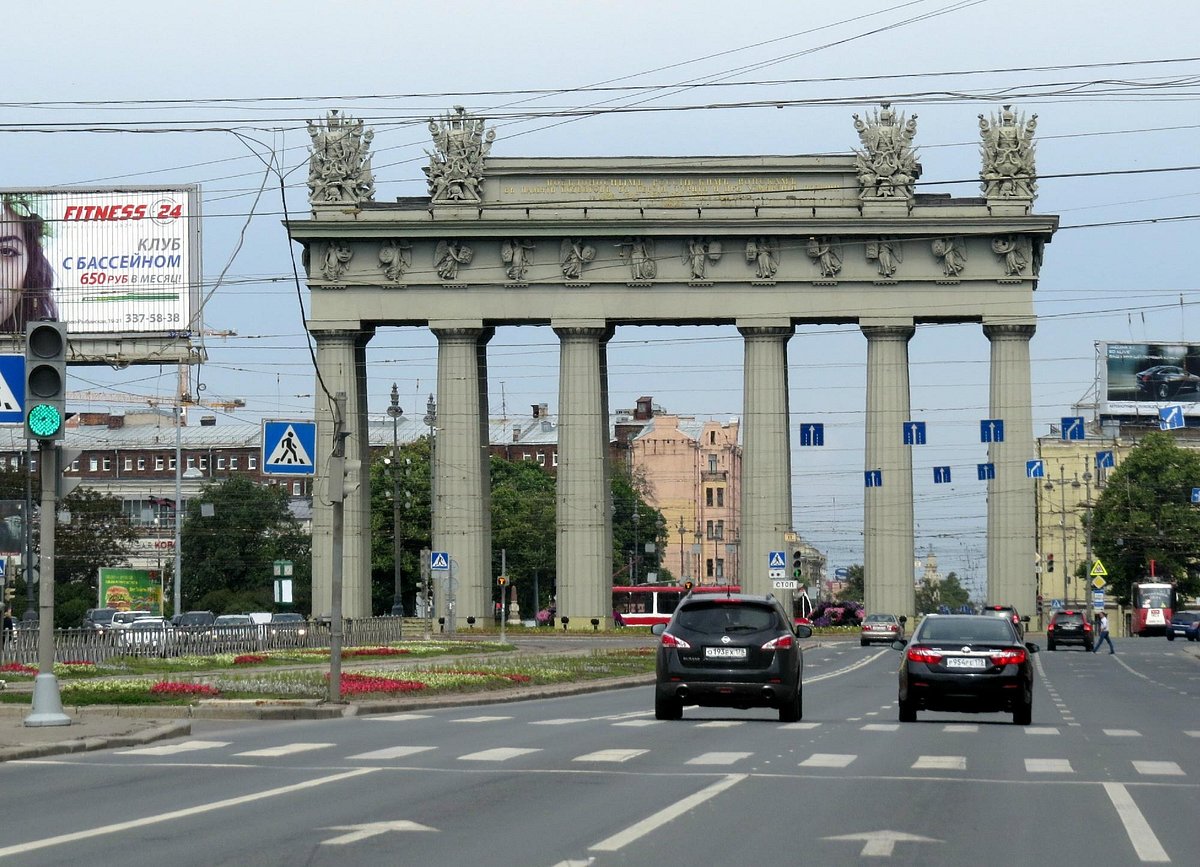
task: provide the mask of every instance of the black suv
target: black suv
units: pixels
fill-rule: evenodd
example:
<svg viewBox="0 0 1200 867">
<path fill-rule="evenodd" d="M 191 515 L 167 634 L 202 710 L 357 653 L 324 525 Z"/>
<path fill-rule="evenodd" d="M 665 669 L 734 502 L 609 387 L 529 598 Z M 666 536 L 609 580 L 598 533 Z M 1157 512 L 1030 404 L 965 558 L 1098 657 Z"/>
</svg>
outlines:
<svg viewBox="0 0 1200 867">
<path fill-rule="evenodd" d="M 802 716 L 802 679 L 803 661 L 798 639 L 811 637 L 811 626 L 793 624 L 793 620 L 774 596 L 705 593 L 687 595 L 679 604 L 668 624 L 656 624 L 651 631 L 661 636 L 656 663 L 655 717 L 660 720 L 680 720 L 685 705 L 712 707 L 777 707 L 781 722 L 799 721 Z"/>
<path fill-rule="evenodd" d="M 1059 644 L 1078 644 L 1088 651 L 1093 650 L 1093 634 L 1092 627 L 1084 613 L 1078 610 L 1059 610 L 1054 612 L 1047 627 L 1047 649 L 1054 652 Z"/>
<path fill-rule="evenodd" d="M 1024 640 L 1025 627 L 1030 621 L 1029 616 L 1021 617 L 1014 606 L 1008 605 L 985 605 L 980 609 L 980 614 L 986 616 L 994 616 L 1009 620 L 1015 629 L 1020 640 Z"/>
</svg>

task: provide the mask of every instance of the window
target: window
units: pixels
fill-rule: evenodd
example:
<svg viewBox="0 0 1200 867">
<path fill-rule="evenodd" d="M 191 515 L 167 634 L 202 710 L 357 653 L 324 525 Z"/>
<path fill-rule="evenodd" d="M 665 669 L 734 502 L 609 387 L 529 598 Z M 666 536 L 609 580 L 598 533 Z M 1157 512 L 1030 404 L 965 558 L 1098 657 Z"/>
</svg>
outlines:
<svg viewBox="0 0 1200 867">
<path fill-rule="evenodd" d="M 160 471 L 164 470 L 164 458 L 161 456 L 155 456 L 155 470 Z"/>
<path fill-rule="evenodd" d="M 247 458 L 247 465 L 249 470 L 255 470 L 257 467 L 257 456 L 253 455 L 249 455 Z M 236 469 L 237 465 L 237 457 L 230 457 L 230 469 Z"/>
<path fill-rule="evenodd" d="M 89 471 L 93 472 L 97 472 L 99 469 L 99 460 L 95 457 L 89 457 Z"/>
<path fill-rule="evenodd" d="M 705 562 L 706 562 L 706 576 L 711 578 L 715 576 L 715 564 L 713 558 L 707 558 Z"/>
<path fill-rule="evenodd" d="M 705 495 L 706 505 L 710 507 L 714 505 L 714 489 L 710 487 L 705 489 Z"/>
<path fill-rule="evenodd" d="M 716 435 L 715 431 L 710 431 L 710 444 L 716 444 Z M 715 460 L 715 458 L 710 458 L 710 460 Z"/>
<path fill-rule="evenodd" d="M 298 481 L 293 482 L 292 489 L 292 494 L 295 496 L 301 496 L 303 492 L 302 489 L 302 483 Z"/>
<path fill-rule="evenodd" d="M 78 472 L 80 467 L 80 462 L 78 458 L 72 461 L 70 470 Z"/>
<path fill-rule="evenodd" d="M 176 458 L 172 456 L 168 460 L 168 469 L 171 471 L 176 471 L 177 465 Z"/>
<path fill-rule="evenodd" d="M 137 459 L 137 469 L 140 471 L 144 471 L 146 468 L 146 458 L 143 456 L 139 456 Z"/>
<path fill-rule="evenodd" d="M 715 577 L 722 580 L 725 576 L 725 560 L 722 558 L 716 558 L 716 572 Z"/>
<path fill-rule="evenodd" d="M 552 466 L 557 467 L 558 463 L 558 456 L 556 450 L 552 455 Z"/>
<path fill-rule="evenodd" d="M 191 469 L 195 468 L 195 462 L 196 460 L 194 456 L 187 456 L 186 463 L 187 469 Z"/>
<path fill-rule="evenodd" d="M 108 457 L 103 457 L 103 471 L 107 472 L 111 471 L 112 467 L 112 459 Z"/>
<path fill-rule="evenodd" d="M 522 452 L 522 461 L 529 461 L 532 459 L 532 455 L 527 452 Z"/>
<path fill-rule="evenodd" d="M 716 520 L 714 534 L 715 532 L 714 538 L 721 541 L 724 537 L 724 519 Z"/>
<path fill-rule="evenodd" d="M 725 488 L 717 488 L 716 491 L 716 503 L 717 507 L 724 507 L 724 496 Z"/>
<path fill-rule="evenodd" d="M 714 454 L 708 456 L 709 472 L 712 473 L 718 473 L 718 456 Z"/>
<path fill-rule="evenodd" d="M 229 460 L 229 470 L 238 470 L 238 456 L 231 456 Z M 254 458 L 250 458 L 250 469 L 254 469 Z"/>
<path fill-rule="evenodd" d="M 714 523 L 711 519 L 706 522 L 706 538 L 710 539 L 714 539 Z"/>
<path fill-rule="evenodd" d="M 207 457 L 202 455 L 199 459 L 199 469 L 203 470 L 207 469 Z"/>
<path fill-rule="evenodd" d="M 132 471 L 133 467 L 133 459 L 130 457 L 126 457 L 124 460 L 124 471 Z"/>
<path fill-rule="evenodd" d="M 217 470 L 224 470 L 226 467 L 226 461 L 225 457 L 217 457 Z"/>
<path fill-rule="evenodd" d="M 537 462 L 539 466 L 546 466 L 546 456 L 544 452 L 537 452 Z"/>
</svg>

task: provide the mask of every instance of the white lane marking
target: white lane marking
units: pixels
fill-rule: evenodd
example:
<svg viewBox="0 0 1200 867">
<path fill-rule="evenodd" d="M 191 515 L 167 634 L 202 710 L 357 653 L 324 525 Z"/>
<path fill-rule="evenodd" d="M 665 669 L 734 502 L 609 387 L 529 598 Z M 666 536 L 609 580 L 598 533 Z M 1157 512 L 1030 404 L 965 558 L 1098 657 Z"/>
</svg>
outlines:
<svg viewBox="0 0 1200 867">
<path fill-rule="evenodd" d="M 636 719 L 634 720 L 629 720 L 613 723 L 613 726 L 630 727 L 644 727 L 657 724 L 660 721 L 656 720 Z"/>
<path fill-rule="evenodd" d="M 575 757 L 572 761 L 579 762 L 624 762 L 642 755 L 649 751 L 645 749 L 606 749 Z"/>
<path fill-rule="evenodd" d="M 589 847 L 590 851 L 616 851 L 650 833 L 737 784 L 748 778 L 746 774 L 732 774 L 636 823 L 628 828 L 613 835 Z"/>
<path fill-rule="evenodd" d="M 962 756 L 933 756 L 923 755 L 910 767 L 917 770 L 966 770 L 966 758 Z"/>
<path fill-rule="evenodd" d="M 436 749 L 432 746 L 396 746 L 352 755 L 347 757 L 348 760 L 387 760 L 401 758 Z"/>
<path fill-rule="evenodd" d="M 537 720 L 531 721 L 529 725 L 535 725 L 556 726 L 573 724 L 587 721 L 582 718 L 555 718 L 557 719 Z"/>
<path fill-rule="evenodd" d="M 1141 733 L 1139 731 L 1126 729 L 1103 729 L 1104 735 L 1111 737 L 1141 737 Z"/>
<path fill-rule="evenodd" d="M 401 721 L 411 721 L 415 720 L 428 719 L 432 715 L 413 713 L 396 713 L 398 714 L 378 715 L 371 715 L 362 718 L 368 721 L 382 721 L 386 722 Z"/>
<path fill-rule="evenodd" d="M 437 829 L 418 823 L 407 820 L 374 822 L 355 825 L 330 826 L 321 830 L 347 831 L 347 833 L 322 841 L 322 845 L 347 845 L 392 831 L 436 831 Z"/>
<path fill-rule="evenodd" d="M 479 723 L 503 721 L 511 720 L 512 716 L 493 716 L 483 715 L 481 716 L 454 719 L 450 722 L 461 723 Z"/>
<path fill-rule="evenodd" d="M 333 743 L 310 743 L 298 742 L 274 747 L 236 753 L 237 757 L 278 757 L 291 754 L 329 748 L 337 745 Z"/>
<path fill-rule="evenodd" d="M 1177 763 L 1169 761 L 1132 761 L 1132 765 L 1139 774 L 1148 775 L 1185 776 L 1184 772 Z"/>
<path fill-rule="evenodd" d="M 948 724 L 943 727 L 943 732 L 950 733 L 976 733 L 980 730 L 978 724 Z"/>
<path fill-rule="evenodd" d="M 695 728 L 730 728 L 745 725 L 744 721 L 732 720 L 714 720 L 697 724 Z"/>
<path fill-rule="evenodd" d="M 814 722 L 798 722 L 794 723 L 789 723 L 778 726 L 782 730 L 811 730 L 819 727 L 822 724 Z"/>
<path fill-rule="evenodd" d="M 880 650 L 873 654 L 843 668 L 812 677 L 806 677 L 803 682 L 807 684 L 816 682 L 845 674 L 863 667 L 882 656 L 890 652 L 890 650 Z"/>
<path fill-rule="evenodd" d="M 895 843 L 900 842 L 916 842 L 939 843 L 943 841 L 937 839 L 887 830 L 844 835 L 822 838 L 826 840 L 860 842 L 864 844 L 860 852 L 860 857 L 881 857 L 890 858 L 894 853 Z"/>
<path fill-rule="evenodd" d="M 542 751 L 540 749 L 528 748 L 493 748 L 463 755 L 458 757 L 460 761 L 505 761 L 509 759 Z"/>
<path fill-rule="evenodd" d="M 842 768 L 847 766 L 853 762 L 857 757 L 856 755 L 840 754 L 815 753 L 799 764 L 802 767 L 813 767 Z"/>
<path fill-rule="evenodd" d="M 1200 738 L 1200 730 L 1188 730 L 1183 733 L 1190 737 L 1196 738 Z"/>
<path fill-rule="evenodd" d="M 1105 790 L 1114 806 L 1139 859 L 1144 862 L 1167 863 L 1171 860 L 1163 848 L 1143 815 L 1129 794 L 1124 785 L 1116 783 L 1103 783 Z"/>
<path fill-rule="evenodd" d="M 27 853 L 54 846 L 86 840 L 105 835 L 115 834 L 189 817 L 221 809 L 240 806 L 257 801 L 294 793 L 329 783 L 337 782 L 376 772 L 376 769 L 364 768 L 232 798 L 122 822 L 112 822 L 98 827 L 0 848 L 0 858 Z"/>
<path fill-rule="evenodd" d="M 896 731 L 900 728 L 898 723 L 876 723 L 874 724 L 867 724 L 860 727 L 860 730 L 865 731 L 887 732 Z"/>
<path fill-rule="evenodd" d="M 191 740 L 174 744 L 119 750 L 115 753 L 119 755 L 135 755 L 152 756 L 171 755 L 186 752 L 217 748 L 227 746 L 232 742 L 216 741 Z"/>
<path fill-rule="evenodd" d="M 706 752 L 688 760 L 685 764 L 692 765 L 729 765 L 749 757 L 753 754 L 749 752 Z"/>
<path fill-rule="evenodd" d="M 1060 731 L 1057 727 L 1041 726 L 1032 726 L 1025 728 L 1025 733 L 1029 735 L 1059 735 Z"/>
<path fill-rule="evenodd" d="M 1030 773 L 1074 773 L 1069 760 L 1063 759 L 1036 759 L 1026 758 L 1024 761 L 1026 771 Z"/>
</svg>

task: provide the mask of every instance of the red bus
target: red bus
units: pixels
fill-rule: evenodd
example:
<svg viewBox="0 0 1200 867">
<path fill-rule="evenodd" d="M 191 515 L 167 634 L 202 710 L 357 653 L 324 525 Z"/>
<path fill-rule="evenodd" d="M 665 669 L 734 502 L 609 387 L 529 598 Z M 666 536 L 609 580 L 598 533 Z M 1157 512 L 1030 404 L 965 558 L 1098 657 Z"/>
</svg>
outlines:
<svg viewBox="0 0 1200 867">
<path fill-rule="evenodd" d="M 1133 634 L 1140 636 L 1165 635 L 1167 626 L 1172 619 L 1175 607 L 1175 587 L 1169 583 L 1151 582 L 1142 582 L 1131 585 L 1131 598 L 1133 606 L 1131 627 Z"/>
<path fill-rule="evenodd" d="M 618 625 L 633 626 L 646 626 L 668 622 L 679 602 L 688 591 L 683 585 L 643 584 L 643 585 L 613 586 L 613 613 Z M 805 589 L 793 593 L 793 614 L 796 622 L 808 623 L 812 610 L 812 605 Z M 740 585 L 697 585 L 690 592 L 699 593 L 741 593 Z"/>
</svg>

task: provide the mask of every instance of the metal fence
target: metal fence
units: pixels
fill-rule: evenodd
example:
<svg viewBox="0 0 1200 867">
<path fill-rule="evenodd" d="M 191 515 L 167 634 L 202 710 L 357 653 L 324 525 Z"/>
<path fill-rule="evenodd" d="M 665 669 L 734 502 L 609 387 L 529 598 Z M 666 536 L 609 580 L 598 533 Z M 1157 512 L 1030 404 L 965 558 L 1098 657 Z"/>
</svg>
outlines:
<svg viewBox="0 0 1200 867">
<path fill-rule="evenodd" d="M 246 654 L 285 648 L 329 648 L 331 631 L 328 621 L 300 623 L 258 624 L 247 626 L 206 626 L 111 630 L 103 632 L 83 628 L 55 629 L 55 661 L 60 662 L 84 661 L 98 663 L 117 657 L 138 656 L 210 655 L 220 653 Z M 414 622 L 405 627 L 402 617 L 384 616 L 345 621 L 343 645 L 348 647 L 384 645 L 421 634 L 419 625 Z M 0 650 L 0 665 L 14 663 L 37 666 L 39 630 L 19 624 L 10 635 L 5 635 Z"/>
</svg>

